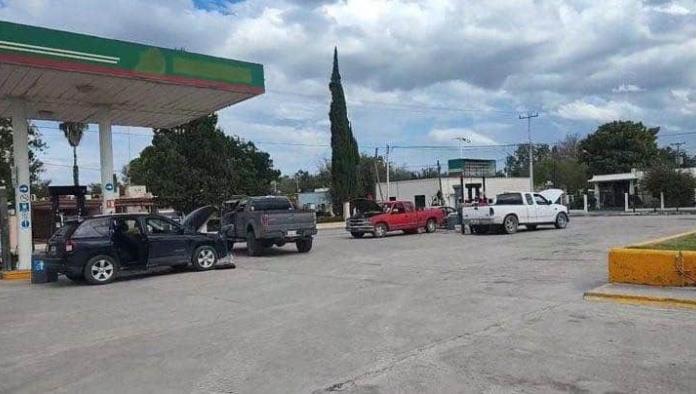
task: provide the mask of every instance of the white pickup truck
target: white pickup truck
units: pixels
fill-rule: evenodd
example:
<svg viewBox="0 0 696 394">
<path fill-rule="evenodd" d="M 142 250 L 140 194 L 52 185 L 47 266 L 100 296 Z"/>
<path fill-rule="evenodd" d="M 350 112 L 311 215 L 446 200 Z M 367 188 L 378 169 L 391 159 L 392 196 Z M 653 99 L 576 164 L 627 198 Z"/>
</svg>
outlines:
<svg viewBox="0 0 696 394">
<path fill-rule="evenodd" d="M 517 232 L 519 226 L 523 225 L 530 230 L 536 229 L 538 225 L 553 225 L 559 229 L 565 228 L 569 221 L 568 210 L 566 206 L 560 204 L 560 199 L 564 191 L 557 189 L 549 189 L 538 193 L 522 192 L 507 192 L 498 195 L 492 205 L 469 207 L 462 208 L 463 225 L 469 225 L 472 234 L 487 232 L 494 229 L 502 229 L 505 233 L 510 234 Z"/>
</svg>

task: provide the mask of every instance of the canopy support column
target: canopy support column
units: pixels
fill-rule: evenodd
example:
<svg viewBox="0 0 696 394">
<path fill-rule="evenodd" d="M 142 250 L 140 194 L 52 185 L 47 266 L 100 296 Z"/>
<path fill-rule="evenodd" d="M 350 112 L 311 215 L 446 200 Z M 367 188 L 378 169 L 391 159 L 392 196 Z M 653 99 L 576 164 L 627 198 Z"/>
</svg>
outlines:
<svg viewBox="0 0 696 394">
<path fill-rule="evenodd" d="M 26 114 L 25 102 L 21 100 L 11 100 L 11 110 L 13 137 L 13 149 L 15 180 L 15 202 L 17 217 L 17 246 L 19 258 L 17 268 L 20 270 L 30 270 L 32 257 L 32 227 L 31 204 L 30 171 L 28 125 Z"/>
<path fill-rule="evenodd" d="M 100 165 L 101 171 L 102 197 L 102 213 L 115 213 L 116 186 L 114 183 L 112 136 L 110 112 L 108 108 L 103 109 L 99 126 Z"/>
</svg>

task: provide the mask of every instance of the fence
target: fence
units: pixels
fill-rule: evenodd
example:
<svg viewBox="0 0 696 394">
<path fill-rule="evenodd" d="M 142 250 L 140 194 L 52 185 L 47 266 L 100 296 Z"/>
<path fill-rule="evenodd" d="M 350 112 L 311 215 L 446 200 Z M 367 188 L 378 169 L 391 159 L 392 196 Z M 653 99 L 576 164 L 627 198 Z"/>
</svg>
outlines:
<svg viewBox="0 0 696 394">
<path fill-rule="evenodd" d="M 680 195 L 661 193 L 657 196 L 650 193 L 637 193 L 633 194 L 623 193 L 612 193 L 606 192 L 600 194 L 600 199 L 596 198 L 594 193 L 591 191 L 586 194 L 579 193 L 567 195 L 566 199 L 563 203 L 571 210 L 588 212 L 593 211 L 641 212 L 678 211 L 692 211 L 696 212 L 696 192 Z"/>
</svg>

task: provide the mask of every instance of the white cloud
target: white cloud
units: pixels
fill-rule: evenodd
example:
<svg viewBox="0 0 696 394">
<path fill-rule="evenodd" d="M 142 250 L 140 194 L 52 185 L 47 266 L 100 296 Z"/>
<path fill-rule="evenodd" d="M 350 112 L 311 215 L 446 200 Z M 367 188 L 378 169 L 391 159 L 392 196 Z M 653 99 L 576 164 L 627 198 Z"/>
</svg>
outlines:
<svg viewBox="0 0 696 394">
<path fill-rule="evenodd" d="M 607 101 L 600 101 L 596 104 L 581 100 L 575 100 L 575 101 L 562 105 L 558 108 L 557 115 L 563 118 L 573 120 L 587 120 L 603 122 L 607 121 L 625 119 L 630 119 L 636 116 L 640 116 L 641 112 L 639 108 L 627 102 Z"/>
<path fill-rule="evenodd" d="M 622 84 L 617 87 L 612 89 L 613 94 L 614 93 L 628 93 L 641 92 L 645 90 L 639 87 L 639 86 L 631 84 Z"/>
<path fill-rule="evenodd" d="M 413 1 L 409 0 L 250 0 L 228 4 L 228 11 L 196 9 L 192 0 L 118 0 L 108 1 L 62 0 L 0 0 L 0 19 L 9 20 L 170 47 L 184 47 L 192 51 L 264 63 L 267 93 L 221 112 L 222 127 L 251 140 L 328 144 L 328 84 L 333 46 L 337 45 L 350 118 L 361 149 L 391 143 L 414 144 L 432 141 L 457 145 L 451 138 L 455 133 L 466 133 L 479 144 L 524 140 L 525 130 L 514 111 L 539 110 L 543 116 L 534 121 L 534 135 L 551 142 L 568 129 L 582 134 L 591 130 L 587 123 L 629 118 L 659 125 L 668 123 L 686 130 L 695 129 L 693 92 L 696 87 L 696 27 L 693 1 L 656 2 L 652 1 L 495 0 L 475 2 L 452 0 Z M 281 147 L 258 144 L 270 152 L 282 170 L 293 171 L 318 157 L 326 157 L 328 149 L 289 145 Z M 402 160 L 435 160 L 410 149 Z"/>
</svg>

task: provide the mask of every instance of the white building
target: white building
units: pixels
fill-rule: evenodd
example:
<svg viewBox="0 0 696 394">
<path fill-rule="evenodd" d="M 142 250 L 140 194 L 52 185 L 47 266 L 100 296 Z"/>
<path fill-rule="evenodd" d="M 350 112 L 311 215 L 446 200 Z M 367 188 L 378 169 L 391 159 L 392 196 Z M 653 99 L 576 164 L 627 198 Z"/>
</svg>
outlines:
<svg viewBox="0 0 696 394">
<path fill-rule="evenodd" d="M 480 178 L 464 178 L 464 199 L 468 201 L 478 197 L 494 198 L 498 194 L 508 191 L 524 191 L 529 190 L 529 178 L 525 177 L 492 177 L 484 179 Z M 390 197 L 397 200 L 412 201 L 418 207 L 430 207 L 440 188 L 438 177 L 420 179 L 397 181 L 390 182 Z M 445 204 L 454 207 L 459 193 L 460 183 L 460 177 L 454 176 L 442 176 L 442 191 Z M 386 199 L 388 185 L 384 182 L 376 184 L 376 198 L 380 200 L 380 193 Z"/>
</svg>

